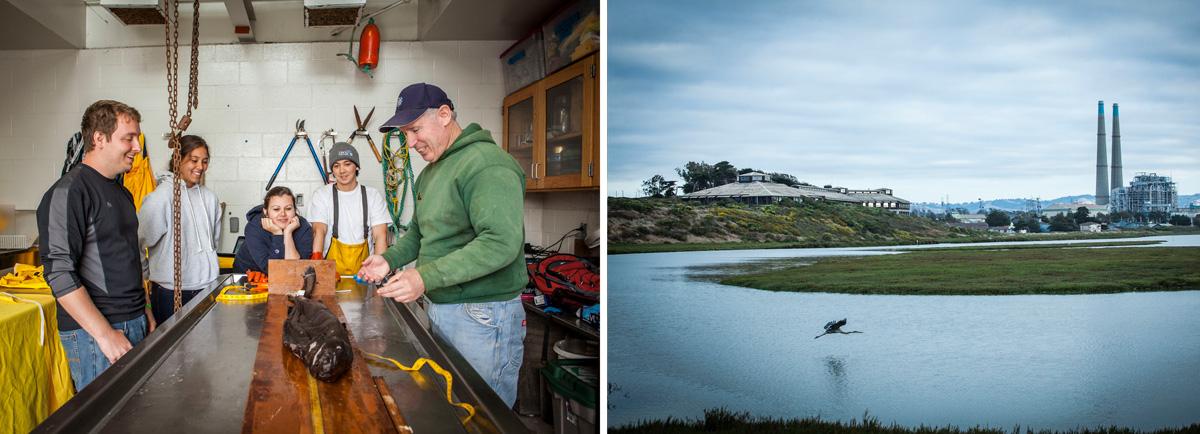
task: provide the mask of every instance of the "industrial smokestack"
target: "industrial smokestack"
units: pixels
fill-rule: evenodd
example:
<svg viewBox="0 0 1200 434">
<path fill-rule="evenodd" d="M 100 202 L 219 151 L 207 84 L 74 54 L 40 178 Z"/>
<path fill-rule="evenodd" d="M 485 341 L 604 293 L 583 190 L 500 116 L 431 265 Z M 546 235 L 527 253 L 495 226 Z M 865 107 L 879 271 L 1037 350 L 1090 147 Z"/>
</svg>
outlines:
<svg viewBox="0 0 1200 434">
<path fill-rule="evenodd" d="M 1106 152 L 1105 127 L 1103 109 L 1104 106 L 1103 101 L 1098 101 L 1098 122 L 1097 145 L 1096 187 L 1095 199 L 1096 205 L 1108 205 L 1109 195 L 1108 170 Z"/>
<path fill-rule="evenodd" d="M 1111 188 L 1118 188 L 1123 186 L 1122 161 L 1120 142 L 1119 120 L 1118 113 L 1118 103 L 1113 103 L 1113 124 L 1112 147 L 1112 160 L 1110 182 Z"/>
</svg>

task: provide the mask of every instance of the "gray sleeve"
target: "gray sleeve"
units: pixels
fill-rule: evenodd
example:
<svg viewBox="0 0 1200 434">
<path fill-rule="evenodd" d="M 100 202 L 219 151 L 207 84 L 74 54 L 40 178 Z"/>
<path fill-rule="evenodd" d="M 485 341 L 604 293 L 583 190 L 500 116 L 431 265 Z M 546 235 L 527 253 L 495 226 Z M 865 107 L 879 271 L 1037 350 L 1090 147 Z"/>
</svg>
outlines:
<svg viewBox="0 0 1200 434">
<path fill-rule="evenodd" d="M 83 252 L 83 245 L 87 232 L 90 228 L 81 191 L 72 189 L 70 184 L 63 184 L 55 187 L 48 201 L 43 203 L 43 209 L 39 209 L 39 214 L 44 213 L 44 223 L 39 221 L 39 234 L 41 255 L 44 267 L 44 276 L 56 297 L 62 297 L 81 287 L 82 281 L 77 271 Z"/>
<path fill-rule="evenodd" d="M 152 247 L 158 245 L 168 231 L 170 226 L 169 219 L 164 218 L 171 213 L 172 202 L 164 196 L 170 196 L 164 193 L 169 192 L 171 186 L 167 184 L 159 184 L 167 187 L 166 192 L 161 192 L 157 189 L 146 196 L 138 215 L 139 225 L 139 243 L 143 248 Z"/>
</svg>

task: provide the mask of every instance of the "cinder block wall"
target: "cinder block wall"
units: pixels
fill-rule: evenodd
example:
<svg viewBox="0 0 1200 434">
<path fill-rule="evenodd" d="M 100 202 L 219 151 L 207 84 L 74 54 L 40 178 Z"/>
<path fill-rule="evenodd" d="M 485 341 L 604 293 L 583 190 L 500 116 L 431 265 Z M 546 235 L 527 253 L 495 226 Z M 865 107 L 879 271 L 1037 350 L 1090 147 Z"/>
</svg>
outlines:
<svg viewBox="0 0 1200 434">
<path fill-rule="evenodd" d="M 441 85 L 455 103 L 461 123 L 477 122 L 499 139 L 502 134 L 503 77 L 498 55 L 511 44 L 507 41 L 466 41 L 462 42 L 383 42 L 379 69 L 372 79 L 356 71 L 351 63 L 336 54 L 347 50 L 344 43 L 305 43 L 230 45 L 204 45 L 200 46 L 199 106 L 188 132 L 206 138 L 213 153 L 206 183 L 228 207 L 221 251 L 230 251 L 239 233 L 229 233 L 228 217 L 237 217 L 243 229 L 245 211 L 261 201 L 266 184 L 292 138 L 296 120 L 305 118 L 307 131 L 317 150 L 322 131 L 333 128 L 341 141 L 354 129 L 353 104 L 364 114 L 373 106 L 377 108 L 369 126 L 372 130 L 393 113 L 396 95 L 407 84 L 423 81 Z M 78 130 L 83 109 L 97 99 L 115 99 L 136 107 L 143 116 L 142 126 L 155 172 L 165 170 L 170 153 L 162 137 L 168 130 L 164 54 L 162 46 L 112 49 L 0 51 L 0 125 L 0 203 L 14 204 L 19 211 L 13 224 L 2 232 L 37 236 L 33 212 L 46 189 L 58 178 L 64 159 L 66 139 Z M 599 223 L 599 198 L 597 193 L 531 194 L 526 202 L 526 239 L 533 244 L 551 243 L 567 230 L 587 221 L 589 230 Z M 292 150 L 276 182 L 304 195 L 303 204 L 320 184 L 319 174 L 302 139 Z M 354 141 L 363 159 L 362 182 L 383 189 L 382 171 L 364 140 Z M 188 47 L 181 47 L 180 102 L 186 99 Z M 414 153 L 414 169 L 418 173 L 426 164 Z M 373 133 L 381 148 L 382 135 Z"/>
</svg>

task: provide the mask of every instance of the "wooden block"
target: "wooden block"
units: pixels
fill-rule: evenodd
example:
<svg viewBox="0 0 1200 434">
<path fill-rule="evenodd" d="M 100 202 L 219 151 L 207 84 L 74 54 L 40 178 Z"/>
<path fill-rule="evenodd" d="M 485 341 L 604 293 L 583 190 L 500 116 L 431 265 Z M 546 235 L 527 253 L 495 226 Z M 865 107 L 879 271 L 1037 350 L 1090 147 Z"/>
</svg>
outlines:
<svg viewBox="0 0 1200 434">
<path fill-rule="evenodd" d="M 303 288 L 303 274 L 308 267 L 313 266 L 317 274 L 317 287 L 314 296 L 335 295 L 335 286 L 340 277 L 336 270 L 336 263 L 332 260 L 281 260 L 271 259 L 268 265 L 268 276 L 269 284 L 268 289 L 270 294 L 285 294 L 292 293 Z"/>
</svg>

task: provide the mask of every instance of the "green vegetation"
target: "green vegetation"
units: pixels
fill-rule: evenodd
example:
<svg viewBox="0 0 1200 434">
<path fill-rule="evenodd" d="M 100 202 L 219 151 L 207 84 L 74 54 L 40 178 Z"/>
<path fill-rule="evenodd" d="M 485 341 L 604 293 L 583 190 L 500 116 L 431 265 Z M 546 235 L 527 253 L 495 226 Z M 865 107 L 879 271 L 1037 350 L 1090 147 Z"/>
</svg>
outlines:
<svg viewBox="0 0 1200 434">
<path fill-rule="evenodd" d="M 961 433 L 984 434 L 1022 434 L 1128 434 L 1143 433 L 1144 431 L 1113 427 L 1101 428 L 1084 428 L 1062 431 L 1022 429 L 1018 425 L 1010 431 L 998 428 L 975 427 L 964 429 L 952 426 L 942 427 L 927 427 L 923 425 L 915 428 L 904 427 L 896 424 L 886 425 L 866 414 L 861 422 L 853 420 L 848 422 L 824 421 L 817 417 L 797 419 L 753 418 L 747 413 L 731 412 L 725 409 L 711 409 L 705 411 L 704 419 L 690 420 L 670 418 L 664 421 L 649 421 L 608 429 L 610 433 L 630 434 L 651 433 L 662 434 L 703 433 L 742 433 L 751 432 L 763 434 L 790 433 L 802 434 L 813 433 L 827 433 L 831 434 L 850 433 L 909 434 L 954 434 Z M 1165 429 L 1147 432 L 1160 434 L 1200 432 L 1200 423 L 1185 427 Z"/>
<path fill-rule="evenodd" d="M 756 272 L 751 266 L 741 265 L 743 273 L 718 280 L 723 284 L 776 291 L 914 295 L 991 295 L 1108 293 L 1138 291 L 1192 290 L 1200 288 L 1200 248 L 1154 247 L 1090 249 L 1035 246 L 1023 246 L 1017 249 L 981 250 L 974 247 L 962 250 L 913 251 L 901 254 L 855 257 L 817 258 L 813 263 L 797 265 L 794 261 L 786 266 L 769 267 L 760 264 Z"/>
<path fill-rule="evenodd" d="M 785 201 L 775 205 L 752 206 L 731 202 L 702 205 L 673 198 L 608 198 L 608 254 L 706 250 L 875 246 L 1006 241 L 1093 239 L 1200 233 L 1195 227 L 1176 227 L 1151 230 L 1096 233 L 1066 232 L 1042 234 L 1002 234 L 954 227 L 926 218 L 909 215 L 898 215 L 886 210 L 839 203 Z"/>
</svg>

